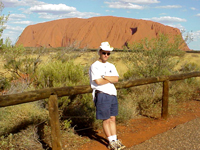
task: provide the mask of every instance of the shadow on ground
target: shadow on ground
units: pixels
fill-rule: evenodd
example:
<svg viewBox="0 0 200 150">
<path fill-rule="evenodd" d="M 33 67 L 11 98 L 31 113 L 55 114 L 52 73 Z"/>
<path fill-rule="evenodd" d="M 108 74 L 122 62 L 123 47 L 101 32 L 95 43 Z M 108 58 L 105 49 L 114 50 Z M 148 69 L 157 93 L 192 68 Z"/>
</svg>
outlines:
<svg viewBox="0 0 200 150">
<path fill-rule="evenodd" d="M 84 137 L 85 136 L 91 139 L 92 140 L 94 140 L 106 146 L 107 148 L 108 144 L 108 140 L 103 137 L 99 135 L 98 136 L 98 132 L 93 130 L 94 129 L 86 129 L 88 130 L 76 131 L 77 134 Z"/>
</svg>

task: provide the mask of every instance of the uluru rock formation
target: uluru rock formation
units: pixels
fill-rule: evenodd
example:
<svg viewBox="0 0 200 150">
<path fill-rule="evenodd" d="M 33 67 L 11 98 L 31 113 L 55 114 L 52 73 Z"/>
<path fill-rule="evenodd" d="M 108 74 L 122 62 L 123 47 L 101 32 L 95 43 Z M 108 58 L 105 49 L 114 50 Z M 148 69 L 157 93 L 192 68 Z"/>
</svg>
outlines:
<svg viewBox="0 0 200 150">
<path fill-rule="evenodd" d="M 82 48 L 86 47 L 91 49 L 95 49 L 99 47 L 100 43 L 103 41 L 109 41 L 110 45 L 118 49 L 122 49 L 122 47 L 128 43 L 132 43 L 134 41 L 138 41 L 147 37 L 149 39 L 157 37 L 159 33 L 175 35 L 181 34 L 179 29 L 164 25 L 156 22 L 138 19 L 108 16 L 103 16 L 99 17 L 94 17 L 86 19 L 76 18 L 69 18 L 51 21 L 43 23 L 39 23 L 34 25 L 27 26 L 22 33 L 19 38 L 16 44 L 23 44 L 24 47 L 65 47 L 74 44 L 76 45 L 76 47 Z M 182 50 L 189 50 L 187 44 Z"/>
</svg>

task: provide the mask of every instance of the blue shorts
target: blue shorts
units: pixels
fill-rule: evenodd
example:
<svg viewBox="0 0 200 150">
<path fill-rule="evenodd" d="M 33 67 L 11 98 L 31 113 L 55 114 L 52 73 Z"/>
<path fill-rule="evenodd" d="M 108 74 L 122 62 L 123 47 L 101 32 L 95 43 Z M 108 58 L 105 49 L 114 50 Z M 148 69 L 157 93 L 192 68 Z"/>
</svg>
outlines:
<svg viewBox="0 0 200 150">
<path fill-rule="evenodd" d="M 109 95 L 104 93 L 100 93 L 96 94 L 96 95 L 94 100 L 96 108 L 96 119 L 104 120 L 108 119 L 112 116 L 117 116 L 118 114 L 118 102 L 117 97 L 113 95 Z"/>
</svg>

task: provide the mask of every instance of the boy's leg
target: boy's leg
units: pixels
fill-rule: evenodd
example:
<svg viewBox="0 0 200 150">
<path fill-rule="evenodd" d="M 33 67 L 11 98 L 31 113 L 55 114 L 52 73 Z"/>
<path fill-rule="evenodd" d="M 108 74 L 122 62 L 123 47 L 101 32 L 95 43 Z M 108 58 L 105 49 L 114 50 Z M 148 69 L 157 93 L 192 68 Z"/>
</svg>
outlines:
<svg viewBox="0 0 200 150">
<path fill-rule="evenodd" d="M 109 119 L 103 120 L 103 129 L 105 133 L 106 136 L 109 137 L 113 135 L 116 135 L 116 127 L 115 116 L 111 116 Z"/>
<path fill-rule="evenodd" d="M 116 133 L 116 129 L 115 116 L 111 116 L 109 119 L 103 120 L 103 128 L 104 132 L 107 137 L 109 141 L 109 143 L 108 148 L 113 150 L 117 150 L 121 147 L 116 143 L 116 136 L 117 138 Z"/>
<path fill-rule="evenodd" d="M 103 120 L 103 129 L 106 136 L 109 137 L 111 136 L 110 123 L 110 117 L 109 119 Z"/>
<path fill-rule="evenodd" d="M 111 116 L 110 119 L 110 131 L 112 136 L 115 135 L 116 135 L 116 117 L 115 116 Z"/>
</svg>

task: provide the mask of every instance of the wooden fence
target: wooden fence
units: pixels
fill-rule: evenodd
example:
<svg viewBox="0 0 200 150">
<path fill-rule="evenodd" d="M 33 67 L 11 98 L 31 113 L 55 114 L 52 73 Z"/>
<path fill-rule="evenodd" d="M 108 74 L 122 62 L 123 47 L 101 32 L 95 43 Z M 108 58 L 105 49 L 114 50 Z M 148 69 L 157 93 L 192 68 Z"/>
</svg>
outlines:
<svg viewBox="0 0 200 150">
<path fill-rule="evenodd" d="M 36 101 L 44 99 L 49 98 L 48 104 L 49 106 L 50 123 L 51 127 L 52 145 L 52 149 L 55 150 L 60 150 L 62 149 L 61 140 L 60 129 L 58 111 L 58 97 L 74 95 L 80 94 L 91 93 L 92 91 L 90 85 L 83 85 L 79 86 L 67 87 L 54 88 L 50 88 L 20 93 L 8 95 L 4 95 L 0 96 L 0 107 L 4 107 L 9 106 Z M 169 81 L 174 81 L 181 80 L 194 77 L 200 77 L 200 72 L 190 72 L 192 73 L 188 73 L 176 75 L 164 76 L 147 78 L 143 79 L 131 80 L 125 82 L 121 82 L 115 83 L 115 87 L 118 89 L 127 88 L 148 84 L 154 83 L 163 82 L 163 92 L 162 101 L 161 116 L 162 118 L 167 119 L 168 115 L 168 103 L 169 85 Z"/>
</svg>

